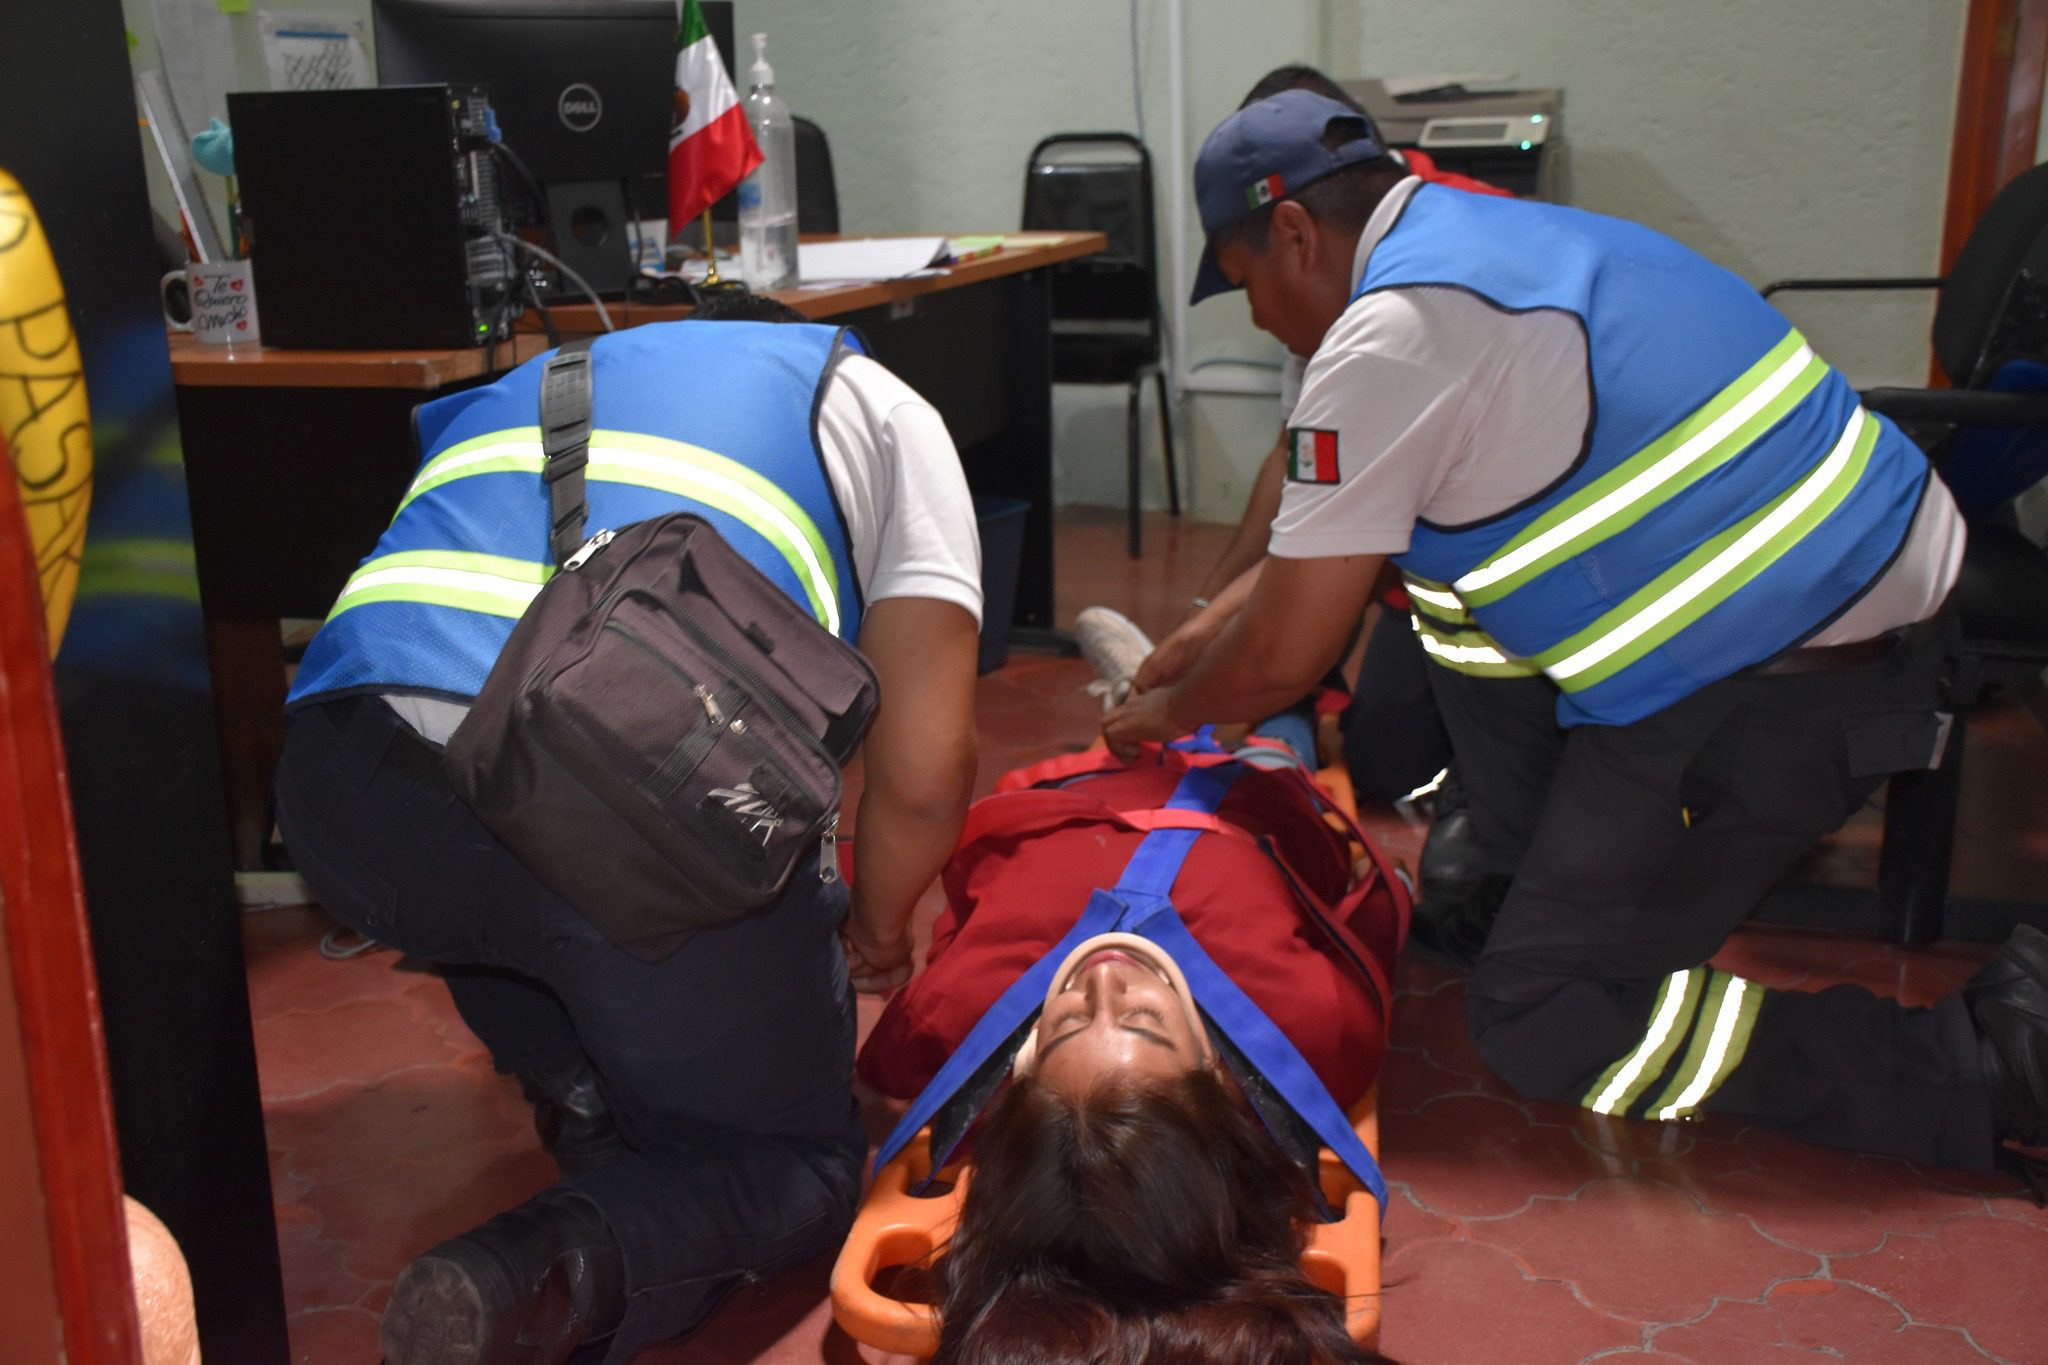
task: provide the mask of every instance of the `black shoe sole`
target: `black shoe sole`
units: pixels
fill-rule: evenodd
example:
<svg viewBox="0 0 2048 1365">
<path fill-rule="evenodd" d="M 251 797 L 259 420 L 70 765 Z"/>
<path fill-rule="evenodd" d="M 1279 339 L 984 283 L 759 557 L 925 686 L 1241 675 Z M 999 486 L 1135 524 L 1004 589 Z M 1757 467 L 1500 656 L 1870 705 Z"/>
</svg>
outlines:
<svg viewBox="0 0 2048 1365">
<path fill-rule="evenodd" d="M 552 1340 L 534 1341 L 521 1321 L 524 1307 L 491 1254 L 458 1240 L 416 1259 L 400 1274 L 385 1313 L 379 1339 L 387 1365 L 565 1365 L 583 1339 L 582 1332 L 559 1329 Z"/>
<path fill-rule="evenodd" d="M 386 1365 L 477 1365 L 498 1359 L 492 1315 L 486 1305 L 486 1297 L 469 1268 L 454 1260 L 431 1255 L 418 1258 L 406 1267 L 395 1284 L 379 1333 Z"/>
</svg>

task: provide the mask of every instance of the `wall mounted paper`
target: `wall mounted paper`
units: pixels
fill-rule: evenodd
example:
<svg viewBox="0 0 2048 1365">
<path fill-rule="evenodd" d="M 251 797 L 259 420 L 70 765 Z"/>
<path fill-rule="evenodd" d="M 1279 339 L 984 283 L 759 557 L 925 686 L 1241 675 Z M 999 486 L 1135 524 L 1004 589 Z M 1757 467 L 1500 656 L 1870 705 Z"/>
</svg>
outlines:
<svg viewBox="0 0 2048 1365">
<path fill-rule="evenodd" d="M 374 85 L 363 25 L 359 19 L 263 11 L 258 15 L 268 88 L 275 90 L 332 90 Z"/>
</svg>

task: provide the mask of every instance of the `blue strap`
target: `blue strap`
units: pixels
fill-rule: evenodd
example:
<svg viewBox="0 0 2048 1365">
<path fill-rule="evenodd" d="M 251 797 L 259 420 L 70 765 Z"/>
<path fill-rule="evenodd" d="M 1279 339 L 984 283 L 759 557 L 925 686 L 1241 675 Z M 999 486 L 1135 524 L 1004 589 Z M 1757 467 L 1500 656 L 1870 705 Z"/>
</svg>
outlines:
<svg viewBox="0 0 2048 1365">
<path fill-rule="evenodd" d="M 1126 866 L 1115 892 L 1095 891 L 1075 924 L 1046 955 L 1017 979 L 984 1014 L 880 1146 L 873 1169 L 877 1171 L 904 1148 L 944 1105 L 1043 1003 L 1054 972 L 1073 948 L 1088 938 L 1115 930 L 1130 911 L 1133 898 L 1149 904 L 1163 903 L 1199 830 L 1167 829 L 1148 834 Z M 1240 774 L 1233 764 L 1188 770 L 1168 802 L 1169 808 L 1213 810 Z"/>
<path fill-rule="evenodd" d="M 1269 1083 L 1372 1194 L 1383 1210 L 1386 1206 L 1386 1184 L 1377 1163 L 1317 1075 L 1287 1037 L 1204 951 L 1169 904 L 1159 904 L 1138 912 L 1123 928 L 1158 944 L 1170 954 L 1184 973 L 1200 1007 Z"/>
<path fill-rule="evenodd" d="M 1096 889 L 1074 926 L 1046 955 L 1019 977 L 985 1013 L 914 1102 L 879 1149 L 872 1169 L 876 1172 L 901 1152 L 998 1047 L 1002 1046 L 1043 1003 L 1054 972 L 1073 948 L 1088 938 L 1112 931 L 1129 907 L 1112 893 Z"/>
</svg>

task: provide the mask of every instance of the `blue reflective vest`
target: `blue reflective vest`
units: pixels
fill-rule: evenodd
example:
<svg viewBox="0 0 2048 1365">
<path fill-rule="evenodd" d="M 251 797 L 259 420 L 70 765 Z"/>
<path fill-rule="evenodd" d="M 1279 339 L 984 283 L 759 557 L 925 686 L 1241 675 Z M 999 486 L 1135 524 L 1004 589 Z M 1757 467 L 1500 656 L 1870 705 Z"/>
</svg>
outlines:
<svg viewBox="0 0 2048 1365">
<path fill-rule="evenodd" d="M 1507 312 L 1553 309 L 1577 317 L 1587 336 L 1592 421 L 1578 459 L 1555 483 L 1513 508 L 1465 526 L 1419 523 L 1399 565 L 1412 576 L 1447 587 L 1479 626 L 1510 655 L 1532 661 L 1560 686 L 1560 723 L 1627 724 L 1806 640 L 1845 610 L 1882 574 L 1902 546 L 1929 478 L 1927 459 L 1888 421 L 1864 410 L 1850 388 L 1782 317 L 1737 277 L 1663 236 L 1634 224 L 1553 205 L 1468 195 L 1423 185 L 1370 256 L 1357 293 L 1430 285 L 1462 289 Z"/>
<path fill-rule="evenodd" d="M 585 476 L 589 534 L 681 510 L 705 517 L 745 557 L 843 639 L 856 640 L 861 608 L 845 525 L 816 441 L 815 412 L 834 364 L 857 345 L 846 331 L 817 325 L 686 321 L 642 326 L 601 337 L 592 348 L 593 418 Z M 476 696 L 519 616 L 555 569 L 549 552 L 550 500 L 543 481 L 538 409 L 544 355 L 481 387 L 424 404 L 414 422 L 424 457 L 390 527 L 350 579 L 308 650 L 287 703 L 292 707 L 354 693 L 402 693 L 466 701 Z"/>
</svg>

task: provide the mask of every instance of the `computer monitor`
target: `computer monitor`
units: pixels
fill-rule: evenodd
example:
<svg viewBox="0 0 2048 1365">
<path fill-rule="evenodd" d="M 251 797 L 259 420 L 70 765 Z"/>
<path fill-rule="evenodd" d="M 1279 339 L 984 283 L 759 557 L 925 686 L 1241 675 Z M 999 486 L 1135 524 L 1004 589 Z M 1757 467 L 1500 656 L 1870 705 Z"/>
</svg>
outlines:
<svg viewBox="0 0 2048 1365">
<path fill-rule="evenodd" d="M 590 198 L 589 185 L 617 184 L 631 217 L 665 217 L 668 137 L 672 120 L 678 15 L 675 0 L 373 0 L 373 22 L 380 85 L 432 82 L 478 83 L 486 86 L 505 142 L 556 200 L 556 187 L 576 186 L 578 199 Z M 699 0 L 704 18 L 731 74 L 734 60 L 734 15 L 731 0 Z M 589 206 L 553 204 L 558 225 Z M 734 221 L 733 195 L 714 208 L 714 219 Z M 623 280 L 598 284 L 607 291 Z"/>
</svg>

